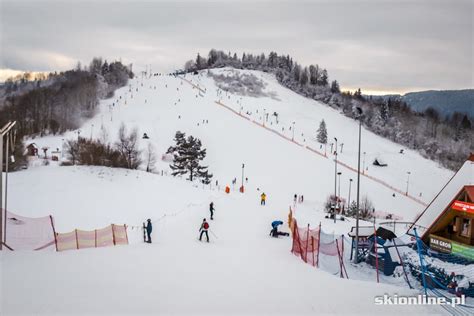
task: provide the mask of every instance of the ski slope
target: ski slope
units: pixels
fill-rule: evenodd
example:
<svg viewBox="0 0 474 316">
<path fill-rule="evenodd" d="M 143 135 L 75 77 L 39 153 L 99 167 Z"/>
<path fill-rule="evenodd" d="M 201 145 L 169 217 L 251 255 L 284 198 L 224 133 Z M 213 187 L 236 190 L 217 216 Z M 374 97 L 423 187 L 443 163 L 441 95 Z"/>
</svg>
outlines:
<svg viewBox="0 0 474 316">
<path fill-rule="evenodd" d="M 60 252 L 2 252 L 0 258 L 2 266 L 0 311 L 5 315 L 115 315 L 119 314 L 138 315 L 162 314 L 169 315 L 257 315 L 268 314 L 291 315 L 334 314 L 397 314 L 401 313 L 426 314 L 437 314 L 441 312 L 438 308 L 418 306 L 374 306 L 374 297 L 386 293 L 402 295 L 416 295 L 418 291 L 408 289 L 400 278 L 387 277 L 381 281 L 398 285 L 376 284 L 374 271 L 364 269 L 356 275 L 357 269 L 348 264 L 349 279 L 338 279 L 335 258 L 321 262 L 330 273 L 307 265 L 290 253 L 291 242 L 289 238 L 274 239 L 268 236 L 271 221 L 276 218 L 285 219 L 288 212 L 275 201 L 269 200 L 267 206 L 261 206 L 255 194 L 227 194 L 168 177 L 162 177 L 139 171 L 114 170 L 98 167 L 61 167 L 52 165 L 35 167 L 11 176 L 11 208 L 36 211 L 42 204 L 48 204 L 54 210 L 57 231 L 66 231 L 78 226 L 85 229 L 103 226 L 111 222 L 139 225 L 142 218 L 151 217 L 154 223 L 153 244 L 144 244 L 140 241 L 142 232 L 135 227 L 129 228 L 130 245 L 113 247 Z M 208 217 L 208 204 L 212 200 L 216 206 L 215 220 L 210 222 L 212 232 L 209 244 L 197 240 L 199 226 L 203 217 Z M 303 204 L 295 213 L 324 221 L 322 212 L 315 214 Z M 323 227 L 341 233 L 347 230 L 350 223 L 334 226 L 331 222 L 323 222 Z M 37 179 L 33 189 L 30 181 L 31 177 Z M 32 192 L 27 200 L 24 192 Z"/>
<path fill-rule="evenodd" d="M 80 131 L 83 137 L 101 138 L 101 126 L 105 129 L 111 142 L 116 138 L 118 128 L 123 121 L 129 129 L 138 128 L 140 136 L 146 132 L 150 140 L 142 140 L 140 145 L 144 150 L 149 142 L 153 144 L 159 156 L 167 151 L 177 130 L 200 138 L 208 154 L 205 161 L 221 186 L 230 185 L 235 176 L 241 183 L 241 165 L 245 163 L 245 177 L 249 178 L 249 190 L 253 191 L 258 188 L 269 193 L 269 199 L 283 198 L 282 202 L 295 193 L 302 195 L 320 211 L 328 195 L 334 192 L 334 163 L 328 147 L 326 151 L 329 158 L 324 158 L 257 125 L 252 120 L 263 123 L 263 109 L 267 113 L 277 112 L 279 116 L 279 125 L 268 121 L 265 126 L 278 131 L 293 139 L 293 131 L 288 130 L 295 121 L 294 141 L 324 152 L 316 141 L 316 131 L 322 118 L 327 122 L 329 141 L 336 137 L 344 146 L 342 152 L 338 154 L 338 160 L 357 169 L 357 122 L 343 116 L 336 110 L 312 100 L 307 99 L 279 85 L 272 75 L 259 72 L 238 70 L 242 73 L 252 73 L 263 80 L 266 85 L 265 91 L 274 93 L 275 98 L 258 98 L 219 93 L 214 81 L 203 72 L 198 77 L 188 74 L 184 80 L 170 76 L 139 77 L 131 81 L 129 86 L 118 90 L 114 98 L 102 102 L 100 113 L 84 124 Z M 453 173 L 422 157 L 416 152 L 406 149 L 404 154 L 399 154 L 400 146 L 363 129 L 362 152 L 366 152 L 364 173 L 377 178 L 405 192 L 410 171 L 409 193 L 428 204 L 450 178 Z M 366 195 L 372 200 L 376 210 L 397 215 L 410 222 L 426 207 L 366 177 L 361 177 L 361 197 Z M 351 200 L 355 199 L 356 173 L 339 165 L 341 197 L 347 198 L 349 194 L 349 178 L 354 180 L 351 187 Z M 77 131 L 72 131 L 64 135 L 33 140 L 41 147 L 62 148 L 62 139 L 77 137 Z M 252 114 L 248 121 L 219 105 L 215 101 L 219 101 L 239 112 Z M 383 157 L 389 167 L 376 167 L 371 164 L 374 157 Z M 169 171 L 168 163 L 159 160 L 155 169 Z M 212 71 L 218 73 L 231 73 L 237 70 L 225 68 Z M 188 82 L 205 89 L 204 93 L 193 87 Z M 336 189 L 339 193 L 339 184 Z"/>
<path fill-rule="evenodd" d="M 160 157 L 171 144 L 176 130 L 200 138 L 207 151 L 205 162 L 214 176 L 212 186 L 205 186 L 169 176 L 169 163 L 159 160 L 155 166 L 157 174 L 128 170 L 81 166 L 61 167 L 54 163 L 44 167 L 38 161 L 27 170 L 9 174 L 9 210 L 27 216 L 54 215 L 57 232 L 67 232 L 73 229 L 95 229 L 112 223 L 129 225 L 130 246 L 63 252 L 21 252 L 0 254 L 1 265 L 0 312 L 6 315 L 42 314 L 77 315 L 111 314 L 234 315 L 275 314 L 281 315 L 406 313 L 419 314 L 441 314 L 442 309 L 425 306 L 374 306 L 374 296 L 385 294 L 416 295 L 419 291 L 408 289 L 400 279 L 382 278 L 382 284 L 376 284 L 374 270 L 348 265 L 349 280 L 343 280 L 321 269 L 315 269 L 291 254 L 291 239 L 285 238 L 275 239 L 268 237 L 271 222 L 276 219 L 285 221 L 295 193 L 304 195 L 306 201 L 297 207 L 295 213 L 300 222 L 315 226 L 322 222 L 322 228 L 326 233 L 346 234 L 354 223 L 350 221 L 334 223 L 324 218 L 323 206 L 327 196 L 334 192 L 334 162 L 304 148 L 310 146 L 319 150 L 314 134 L 322 118 L 326 121 L 330 139 L 337 137 L 345 145 L 339 157 L 346 164 L 356 166 L 357 123 L 322 104 L 306 99 L 279 85 L 271 75 L 257 72 L 242 71 L 260 76 L 275 97 L 258 98 L 226 94 L 218 91 L 213 79 L 204 72 L 199 76 L 187 75 L 185 79 L 168 76 L 139 77 L 130 81 L 130 85 L 118 90 L 114 98 L 102 101 L 98 115 L 84 123 L 80 131 L 80 137 L 103 137 L 102 129 L 107 131 L 109 141 L 115 141 L 120 123 L 125 123 L 128 129 L 137 127 L 140 135 L 146 132 L 151 139 L 139 141 L 143 150 L 151 142 Z M 367 172 L 399 188 L 406 187 L 406 172 L 411 171 L 410 186 L 414 192 L 423 192 L 422 199 L 427 203 L 453 174 L 409 150 L 400 156 L 399 146 L 364 130 L 362 146 L 366 154 Z M 377 210 L 395 214 L 409 221 L 424 209 L 423 205 L 393 191 L 377 182 L 361 177 L 361 195 L 368 195 Z M 252 122 L 261 119 L 256 109 L 279 113 L 278 129 L 284 125 L 287 138 L 294 137 L 288 128 L 295 121 L 295 141 L 306 146 L 300 146 Z M 209 216 L 208 205 L 213 200 L 216 208 L 215 221 L 211 222 L 211 244 L 198 242 L 197 235 L 202 218 Z M 65 134 L 30 140 L 40 147 L 62 148 L 65 139 L 78 137 L 77 130 Z M 225 194 L 222 189 L 235 177 L 240 186 L 242 162 L 245 164 L 246 192 Z M 341 167 L 341 196 L 348 196 L 349 177 L 353 179 L 351 200 L 355 199 L 355 172 Z M 138 228 L 147 217 L 154 222 L 154 243 L 150 245 L 141 243 L 142 231 Z M 382 154 L 390 166 L 378 170 L 368 163 L 371 157 Z M 248 121 L 218 104 L 217 100 L 238 112 L 253 112 Z M 262 207 L 259 202 L 261 192 L 267 193 L 267 205 Z M 220 69 L 215 73 L 226 73 L 234 70 Z M 331 262 L 327 262 L 327 270 L 331 272 Z"/>
</svg>

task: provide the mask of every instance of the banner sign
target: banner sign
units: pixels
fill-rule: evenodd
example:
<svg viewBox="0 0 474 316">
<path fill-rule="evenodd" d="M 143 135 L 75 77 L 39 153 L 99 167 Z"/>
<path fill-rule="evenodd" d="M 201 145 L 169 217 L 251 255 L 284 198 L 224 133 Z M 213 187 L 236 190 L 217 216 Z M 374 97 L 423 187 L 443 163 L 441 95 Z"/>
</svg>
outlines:
<svg viewBox="0 0 474 316">
<path fill-rule="evenodd" d="M 437 250 L 444 253 L 451 253 L 452 251 L 452 245 L 451 241 L 441 239 L 436 236 L 432 235 L 430 235 L 430 247 L 435 250 Z"/>
<path fill-rule="evenodd" d="M 474 204 L 472 203 L 465 202 L 456 200 L 457 201 L 454 201 L 451 207 L 453 210 L 462 211 L 474 214 Z"/>
<path fill-rule="evenodd" d="M 430 235 L 430 248 L 437 251 L 445 253 L 449 253 L 458 256 L 466 258 L 474 261 L 474 246 L 471 246 L 459 243 L 443 238 L 434 235 Z"/>
</svg>

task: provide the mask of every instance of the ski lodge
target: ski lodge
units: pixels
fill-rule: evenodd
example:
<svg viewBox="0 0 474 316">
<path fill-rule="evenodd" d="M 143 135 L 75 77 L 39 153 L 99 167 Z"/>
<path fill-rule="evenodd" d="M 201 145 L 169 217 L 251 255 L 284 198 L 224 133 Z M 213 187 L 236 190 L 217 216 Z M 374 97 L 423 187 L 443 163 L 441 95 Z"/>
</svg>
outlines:
<svg viewBox="0 0 474 316">
<path fill-rule="evenodd" d="M 447 183 L 433 200 L 427 207 L 418 217 L 409 229 L 407 234 L 415 235 L 415 228 L 418 235 L 432 250 L 443 253 L 447 253 L 474 261 L 474 153 L 469 158 Z"/>
</svg>

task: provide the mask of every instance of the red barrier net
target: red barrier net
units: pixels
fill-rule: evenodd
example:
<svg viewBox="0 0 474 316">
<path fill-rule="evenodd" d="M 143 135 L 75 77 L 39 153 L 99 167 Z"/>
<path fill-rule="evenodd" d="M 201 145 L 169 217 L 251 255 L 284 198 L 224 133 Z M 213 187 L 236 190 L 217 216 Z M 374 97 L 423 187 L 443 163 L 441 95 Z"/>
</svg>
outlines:
<svg viewBox="0 0 474 316">
<path fill-rule="evenodd" d="M 48 216 L 37 218 L 25 217 L 6 211 L 5 236 L 4 245 L 11 250 L 32 250 L 55 249 L 55 241 L 54 226 L 52 217 Z"/>
<path fill-rule="evenodd" d="M 320 258 L 321 255 L 333 257 L 337 260 L 339 267 L 339 273 L 341 277 L 347 277 L 347 273 L 345 270 L 343 259 L 343 240 L 342 236 L 338 238 L 334 238 L 334 236 L 326 234 L 321 231 L 321 225 L 315 229 L 310 229 L 309 225 L 305 228 L 299 228 L 296 219 L 292 218 L 293 234 L 293 242 L 291 252 L 301 258 L 305 262 L 314 266 L 319 267 L 322 258 Z"/>
<path fill-rule="evenodd" d="M 128 245 L 128 239 L 126 225 L 116 225 L 112 224 L 104 228 L 91 231 L 78 230 L 78 229 L 68 233 L 57 233 L 57 247 L 58 251 L 62 251 L 74 249 L 79 249 L 103 247 L 118 245 Z"/>
</svg>

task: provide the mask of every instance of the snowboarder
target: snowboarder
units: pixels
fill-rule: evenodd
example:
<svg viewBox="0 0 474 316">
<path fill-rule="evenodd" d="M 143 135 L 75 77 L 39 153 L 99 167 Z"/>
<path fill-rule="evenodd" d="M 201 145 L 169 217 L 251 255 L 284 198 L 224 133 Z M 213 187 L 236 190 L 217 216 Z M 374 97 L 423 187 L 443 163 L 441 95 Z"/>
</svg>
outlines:
<svg viewBox="0 0 474 316">
<path fill-rule="evenodd" d="M 262 205 L 264 206 L 266 202 L 266 194 L 263 192 L 261 195 L 261 205 Z"/>
<path fill-rule="evenodd" d="M 147 241 L 145 242 L 149 243 L 152 243 L 151 235 L 152 231 L 152 224 L 151 219 L 147 219 L 146 231 L 147 235 Z"/>
<path fill-rule="evenodd" d="M 210 213 L 210 219 L 213 220 L 214 210 L 215 210 L 214 208 L 214 204 L 215 203 L 211 202 L 209 207 Z"/>
<path fill-rule="evenodd" d="M 207 239 L 207 242 L 209 242 L 209 237 L 208 233 L 209 225 L 205 218 L 204 218 L 199 231 L 200 231 L 200 235 L 199 239 L 201 242 L 203 234 L 205 234 Z"/>
<path fill-rule="evenodd" d="M 275 237 L 273 238 L 278 238 L 278 236 L 289 236 L 289 233 L 281 232 L 278 231 L 278 226 L 283 224 L 283 222 L 278 220 L 276 220 L 271 223 L 272 229 L 270 232 L 270 236 Z"/>
</svg>

